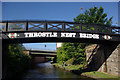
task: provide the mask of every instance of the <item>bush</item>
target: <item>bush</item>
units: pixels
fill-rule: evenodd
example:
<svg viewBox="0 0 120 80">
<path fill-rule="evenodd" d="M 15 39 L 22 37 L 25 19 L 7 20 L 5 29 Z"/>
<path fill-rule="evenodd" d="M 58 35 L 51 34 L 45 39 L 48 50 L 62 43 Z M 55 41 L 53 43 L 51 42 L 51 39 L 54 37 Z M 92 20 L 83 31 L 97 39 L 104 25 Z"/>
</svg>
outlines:
<svg viewBox="0 0 120 80">
<path fill-rule="evenodd" d="M 85 43 L 63 43 L 61 47 L 57 50 L 57 62 L 59 63 L 59 61 L 66 61 L 72 58 L 74 58 L 74 63 L 73 64 L 82 64 L 86 59 L 85 47 L 90 44 L 85 44 Z M 69 61 L 68 62 L 69 62 Z M 69 63 L 68 63 L 69 64 Z M 71 64 L 70 65 L 71 65 Z"/>
<path fill-rule="evenodd" d="M 67 59 L 66 64 L 69 66 L 73 65 L 73 63 L 75 59 L 73 58 L 72 58 L 68 60 Z"/>
<path fill-rule="evenodd" d="M 62 65 L 63 65 L 63 61 L 59 61 L 59 64 Z"/>
<path fill-rule="evenodd" d="M 9 45 L 9 52 L 7 58 L 8 72 L 9 72 L 14 75 L 11 76 L 12 79 L 12 77 L 16 78 L 16 77 L 20 78 L 20 77 L 28 68 L 30 63 L 31 57 L 26 54 L 23 53 L 24 48 L 23 48 L 21 44 L 11 44 L 13 45 Z"/>
</svg>

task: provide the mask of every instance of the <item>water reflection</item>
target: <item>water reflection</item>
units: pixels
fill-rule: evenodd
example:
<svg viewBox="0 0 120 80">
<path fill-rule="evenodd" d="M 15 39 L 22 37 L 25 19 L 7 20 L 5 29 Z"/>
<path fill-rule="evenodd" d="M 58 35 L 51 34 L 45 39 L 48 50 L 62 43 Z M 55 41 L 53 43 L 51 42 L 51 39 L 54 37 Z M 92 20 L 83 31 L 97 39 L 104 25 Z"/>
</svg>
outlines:
<svg viewBox="0 0 120 80">
<path fill-rule="evenodd" d="M 83 78 L 80 80 L 83 80 L 85 77 L 86 79 L 86 77 L 78 75 L 75 74 L 67 71 L 62 70 L 53 66 L 52 64 L 48 63 L 39 63 L 41 64 L 37 64 L 36 67 L 28 71 L 28 73 L 24 78 L 24 80 L 34 80 L 42 78 L 53 78 L 57 79 L 62 78 Z M 96 80 L 94 79 L 88 79 L 91 80 Z"/>
</svg>

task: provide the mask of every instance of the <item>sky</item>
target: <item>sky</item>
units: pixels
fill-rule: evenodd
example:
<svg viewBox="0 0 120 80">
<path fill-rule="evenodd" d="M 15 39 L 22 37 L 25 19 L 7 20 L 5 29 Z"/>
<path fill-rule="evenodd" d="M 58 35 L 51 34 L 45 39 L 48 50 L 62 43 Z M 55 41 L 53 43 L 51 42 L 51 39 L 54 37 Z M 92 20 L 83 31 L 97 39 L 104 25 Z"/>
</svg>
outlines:
<svg viewBox="0 0 120 80">
<path fill-rule="evenodd" d="M 115 25 L 116 21 L 118 24 L 118 3 L 116 2 L 3 2 L 2 5 L 2 19 L 5 20 L 52 20 L 69 21 L 73 21 L 73 17 L 74 18 L 80 14 L 81 12 L 80 8 L 83 8 L 83 11 L 82 11 L 84 14 L 84 11 L 89 9 L 90 8 L 95 6 L 98 7 L 102 6 L 104 8 L 104 12 L 108 14 L 108 18 L 112 17 L 113 15 L 113 25 Z M 23 45 L 28 49 L 32 49 L 49 50 L 56 50 L 56 43 L 28 43 Z M 45 45 L 47 46 L 45 49 Z"/>
<path fill-rule="evenodd" d="M 0 0 L 3 2 L 68 2 L 68 0 Z M 120 0 L 69 0 L 69 2 L 116 2 L 120 1 Z"/>
</svg>

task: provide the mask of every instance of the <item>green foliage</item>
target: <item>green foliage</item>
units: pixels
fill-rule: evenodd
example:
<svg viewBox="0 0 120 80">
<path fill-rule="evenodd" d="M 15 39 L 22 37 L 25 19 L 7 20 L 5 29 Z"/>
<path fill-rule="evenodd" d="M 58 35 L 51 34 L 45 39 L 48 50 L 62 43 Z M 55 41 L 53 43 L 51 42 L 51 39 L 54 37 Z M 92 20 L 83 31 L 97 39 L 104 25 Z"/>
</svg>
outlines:
<svg viewBox="0 0 120 80">
<path fill-rule="evenodd" d="M 94 71 L 92 72 L 88 72 L 82 73 L 82 75 L 86 75 L 87 76 L 88 75 L 92 77 L 96 77 L 97 79 L 97 77 L 100 78 L 110 79 L 115 80 L 120 80 L 120 77 L 106 73 L 98 72 L 99 71 Z"/>
<path fill-rule="evenodd" d="M 22 46 L 21 44 L 12 44 L 10 45 L 9 46 L 9 51 L 7 61 L 9 71 L 13 73 L 14 75 L 22 73 L 27 69 L 30 63 L 30 61 L 31 57 L 23 53 L 23 50 L 25 50 Z"/>
<path fill-rule="evenodd" d="M 111 25 L 112 23 L 112 18 L 114 17 L 110 17 L 108 20 L 107 15 L 107 13 L 104 13 L 104 11 L 103 7 L 97 8 L 99 7 L 92 7 L 94 8 L 90 8 L 90 9 L 85 11 L 84 14 L 80 14 L 75 18 L 74 19 L 75 22 L 77 22 L 89 24 L 96 24 L 94 23 L 98 24 L 102 24 Z"/>
<path fill-rule="evenodd" d="M 51 60 L 53 61 L 55 57 L 52 57 Z"/>
<path fill-rule="evenodd" d="M 73 65 L 69 66 L 65 66 L 64 68 L 68 70 L 80 70 L 78 69 L 83 68 L 83 65 Z"/>
<path fill-rule="evenodd" d="M 70 60 L 69 58 L 66 62 L 67 65 L 69 66 L 73 65 L 74 60 L 76 59 L 72 58 Z"/>
<path fill-rule="evenodd" d="M 59 64 L 62 65 L 63 65 L 63 61 L 59 61 Z"/>
<path fill-rule="evenodd" d="M 76 65 L 64 66 L 64 68 L 61 64 L 57 63 L 52 64 L 62 69 L 69 70 L 69 71 L 72 70 L 78 70 L 84 67 L 82 66 L 84 65 Z"/>
<path fill-rule="evenodd" d="M 86 56 L 85 54 L 85 46 L 89 44 L 83 44 L 83 43 L 64 43 L 62 44 L 62 47 L 59 48 L 57 52 L 57 62 L 60 62 L 60 61 L 67 61 L 67 64 L 69 62 L 69 59 L 70 59 L 70 61 L 72 62 L 71 60 L 71 58 L 74 59 L 73 61 L 74 61 L 73 64 L 80 64 L 83 63 L 83 61 L 87 60 L 85 59 Z M 68 60 L 68 61 L 67 60 Z"/>
</svg>

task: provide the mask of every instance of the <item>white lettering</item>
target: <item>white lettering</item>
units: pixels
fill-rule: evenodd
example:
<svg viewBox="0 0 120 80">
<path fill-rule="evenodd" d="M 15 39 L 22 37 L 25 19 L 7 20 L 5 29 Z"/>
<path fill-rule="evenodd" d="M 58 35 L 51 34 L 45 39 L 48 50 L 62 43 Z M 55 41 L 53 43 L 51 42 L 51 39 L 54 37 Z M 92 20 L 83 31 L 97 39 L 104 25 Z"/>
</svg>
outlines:
<svg viewBox="0 0 120 80">
<path fill-rule="evenodd" d="M 93 38 L 98 39 L 99 39 L 99 35 L 97 34 L 93 34 Z"/>
<path fill-rule="evenodd" d="M 28 35 L 30 34 L 28 33 L 24 33 L 25 37 L 30 37 Z"/>
<path fill-rule="evenodd" d="M 86 34 L 84 33 L 80 33 L 80 38 L 86 38 Z"/>
<path fill-rule="evenodd" d="M 82 33 L 78 33 L 80 34 L 80 38 L 90 38 L 99 39 L 99 35 L 97 34 L 90 34 Z"/>
<path fill-rule="evenodd" d="M 65 33 L 61 33 L 61 37 L 66 37 Z"/>
<path fill-rule="evenodd" d="M 76 33 L 61 33 L 61 37 L 75 37 L 76 35 Z"/>
<path fill-rule="evenodd" d="M 57 37 L 57 32 L 54 32 L 53 35 L 53 37 Z"/>
<path fill-rule="evenodd" d="M 40 33 L 34 32 L 36 33 L 24 33 L 25 37 L 57 37 L 57 32 L 53 32 L 53 35 L 52 32 L 38 32 Z"/>
<path fill-rule="evenodd" d="M 35 32 L 30 32 L 32 33 L 24 33 L 25 37 L 57 37 L 57 32 L 37 32 L 39 33 Z M 99 34 L 95 34 L 83 33 L 79 33 L 79 38 L 88 38 L 99 39 Z M 69 33 L 61 32 L 61 37 L 76 37 L 76 33 Z"/>
</svg>

